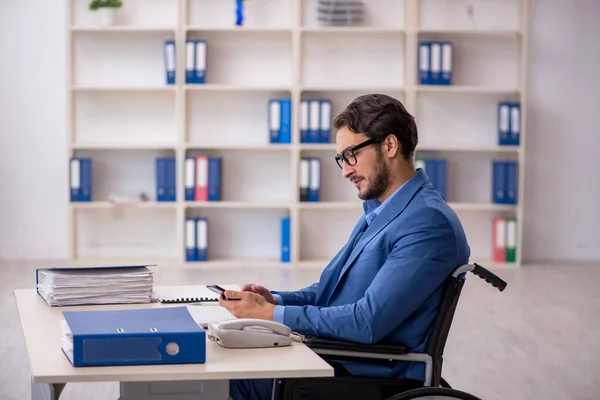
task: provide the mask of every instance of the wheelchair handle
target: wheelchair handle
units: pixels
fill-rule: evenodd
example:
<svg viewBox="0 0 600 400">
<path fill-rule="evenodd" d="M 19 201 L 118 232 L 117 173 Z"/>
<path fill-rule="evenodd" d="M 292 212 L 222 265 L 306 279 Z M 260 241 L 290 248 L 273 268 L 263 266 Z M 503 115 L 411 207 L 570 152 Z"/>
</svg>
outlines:
<svg viewBox="0 0 600 400">
<path fill-rule="evenodd" d="M 490 271 L 475 262 L 472 272 L 473 273 L 483 279 L 490 284 L 495 287 L 501 292 L 507 287 L 507 283 L 499 277 Z"/>
</svg>

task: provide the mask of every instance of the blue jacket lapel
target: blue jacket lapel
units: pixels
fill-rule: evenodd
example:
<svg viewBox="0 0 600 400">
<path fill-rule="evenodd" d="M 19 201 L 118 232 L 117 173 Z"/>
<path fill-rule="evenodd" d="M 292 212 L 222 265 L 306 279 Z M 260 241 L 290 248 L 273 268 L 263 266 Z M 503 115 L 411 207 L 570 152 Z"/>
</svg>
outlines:
<svg viewBox="0 0 600 400">
<path fill-rule="evenodd" d="M 327 299 L 327 304 L 331 296 L 344 276 L 367 244 L 398 215 L 403 211 L 410 202 L 414 196 L 423 185 L 428 182 L 428 177 L 421 168 L 405 185 L 396 195 L 384 209 L 381 214 L 377 216 L 371 224 L 366 230 L 346 260 L 340 258 L 340 262 L 343 262 L 343 266 L 333 289 Z M 356 235 L 357 230 L 353 231 Z"/>
<path fill-rule="evenodd" d="M 327 304 L 323 300 L 328 301 L 329 298 L 333 290 L 337 283 L 341 268 L 345 265 L 349 255 L 353 248 L 353 245 L 358 235 L 362 232 L 367 222 L 363 214 L 352 232 L 347 243 L 340 251 L 334 260 L 327 267 L 323 272 L 320 282 L 324 285 L 318 289 L 320 289 L 315 300 L 315 305 L 323 305 Z"/>
</svg>

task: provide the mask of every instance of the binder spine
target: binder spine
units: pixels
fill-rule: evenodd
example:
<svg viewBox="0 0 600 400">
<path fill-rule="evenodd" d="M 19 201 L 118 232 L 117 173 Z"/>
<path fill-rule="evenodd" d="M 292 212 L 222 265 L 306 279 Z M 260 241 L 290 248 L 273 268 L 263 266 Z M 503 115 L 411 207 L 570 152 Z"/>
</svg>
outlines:
<svg viewBox="0 0 600 400">
<path fill-rule="evenodd" d="M 197 231 L 196 232 L 197 241 L 198 245 L 196 261 L 208 261 L 208 221 L 206 217 L 201 217 L 196 220 L 197 225 L 196 226 Z"/>
<path fill-rule="evenodd" d="M 442 48 L 441 53 L 441 68 L 440 85 L 451 85 L 452 81 L 453 69 L 453 44 L 450 42 L 444 42 L 440 44 Z"/>
<path fill-rule="evenodd" d="M 321 185 L 321 160 L 317 158 L 311 158 L 309 162 L 309 180 L 308 201 L 312 202 L 316 202 L 320 201 Z"/>
<path fill-rule="evenodd" d="M 185 236 L 186 244 L 185 248 L 186 256 L 186 261 L 191 262 L 196 261 L 197 251 L 196 225 L 195 219 L 191 218 L 187 218 L 185 222 Z"/>
<path fill-rule="evenodd" d="M 165 43 L 165 52 L 164 56 L 165 62 L 166 84 L 170 85 L 175 84 L 176 69 L 175 42 L 174 40 L 166 40 Z"/>
<path fill-rule="evenodd" d="M 325 143 L 329 143 L 330 141 L 331 130 L 332 118 L 332 104 L 331 100 L 322 100 L 320 103 L 320 142 Z"/>
<path fill-rule="evenodd" d="M 498 105 L 498 144 L 502 146 L 511 144 L 510 141 L 510 103 L 506 102 L 499 102 Z"/>
<path fill-rule="evenodd" d="M 176 201 L 176 162 L 174 157 L 170 157 L 165 159 L 166 173 L 166 188 L 167 190 L 166 201 L 172 202 Z"/>
<path fill-rule="evenodd" d="M 81 201 L 81 161 L 77 158 L 73 157 L 70 161 L 70 196 L 71 202 L 77 202 Z"/>
<path fill-rule="evenodd" d="M 281 222 L 281 262 L 286 262 L 284 263 L 290 262 L 291 258 L 291 235 L 290 216 L 285 216 L 287 217 L 282 217 Z"/>
<path fill-rule="evenodd" d="M 520 103 L 510 103 L 510 136 L 508 142 L 512 145 L 518 146 L 520 143 L 521 119 L 521 108 Z"/>
<path fill-rule="evenodd" d="M 291 143 L 291 120 L 292 116 L 291 103 L 291 99 L 287 98 L 285 99 L 280 99 L 280 110 L 281 114 L 280 123 L 280 127 L 279 142 L 287 144 Z"/>
<path fill-rule="evenodd" d="M 195 201 L 195 181 L 196 163 L 196 159 L 193 157 L 186 157 L 185 164 L 185 201 Z"/>
<path fill-rule="evenodd" d="M 113 336 L 99 335 L 73 335 L 73 366 L 108 366 L 131 365 L 167 364 L 201 363 L 206 361 L 206 347 L 199 344 L 205 341 L 205 331 L 174 333 L 155 333 L 151 332 L 141 334 L 131 334 L 115 332 Z M 177 344 L 178 352 L 172 351 L 173 345 L 166 347 L 172 343 Z"/>
<path fill-rule="evenodd" d="M 492 169 L 492 202 L 498 204 L 505 204 L 506 200 L 505 194 L 506 192 L 506 165 L 505 161 L 495 160 L 494 159 Z"/>
<path fill-rule="evenodd" d="M 430 67 L 431 63 L 430 52 L 430 43 L 425 41 L 421 41 L 419 45 L 419 54 L 418 58 L 419 68 L 419 84 L 426 85 L 431 83 L 430 74 Z"/>
<path fill-rule="evenodd" d="M 310 116 L 309 123 L 309 143 L 318 143 L 320 138 L 319 128 L 320 128 L 320 100 L 311 100 L 309 104 L 309 118 Z"/>
<path fill-rule="evenodd" d="M 281 106 L 279 101 L 275 99 L 271 99 L 269 102 L 269 131 L 270 143 L 280 143 L 281 118 Z"/>
<path fill-rule="evenodd" d="M 91 158 L 87 157 L 82 157 L 84 158 L 79 158 L 80 162 L 80 181 L 81 185 L 80 196 L 80 201 L 87 202 L 91 202 L 92 198 L 92 162 Z"/>
<path fill-rule="evenodd" d="M 196 69 L 195 67 L 196 59 L 195 52 L 196 54 L 195 41 L 187 39 L 186 42 L 186 83 L 189 84 L 195 83 L 196 79 Z"/>
<path fill-rule="evenodd" d="M 210 157 L 208 161 L 208 201 L 221 201 L 221 181 L 222 159 L 219 157 Z"/>
<path fill-rule="evenodd" d="M 194 66 L 195 70 L 194 82 L 192 83 L 199 84 L 203 84 L 206 82 L 207 72 L 207 44 L 205 40 L 195 40 L 195 62 Z"/>
<path fill-rule="evenodd" d="M 308 143 L 309 139 L 309 101 L 303 98 L 300 105 L 300 123 L 301 143 Z"/>
</svg>

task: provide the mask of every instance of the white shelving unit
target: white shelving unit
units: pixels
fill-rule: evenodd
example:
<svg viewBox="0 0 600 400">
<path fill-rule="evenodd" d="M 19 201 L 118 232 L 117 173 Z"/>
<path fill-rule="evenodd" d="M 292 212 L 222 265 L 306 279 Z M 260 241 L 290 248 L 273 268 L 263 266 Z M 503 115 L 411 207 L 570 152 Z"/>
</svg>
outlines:
<svg viewBox="0 0 600 400">
<path fill-rule="evenodd" d="M 463 221 L 472 249 L 472 260 L 491 266 L 493 216 L 517 217 L 517 261 L 506 266 L 521 266 L 526 124 L 526 107 L 521 107 L 521 139 L 517 149 L 497 145 L 497 103 L 506 99 L 526 103 L 527 21 L 528 0 L 365 0 L 365 17 L 361 26 L 323 27 L 316 18 L 317 0 L 246 0 L 244 27 L 235 27 L 234 0 L 124 0 L 117 26 L 99 27 L 87 0 L 68 0 L 67 37 L 68 155 L 91 156 L 93 161 L 93 198 L 91 203 L 70 203 L 69 222 L 72 260 L 83 262 L 185 262 L 184 218 L 205 215 L 209 221 L 209 266 L 323 267 L 344 244 L 363 209 L 353 186 L 344 180 L 334 160 L 335 136 L 327 144 L 300 144 L 299 105 L 303 97 L 331 99 L 334 118 L 352 99 L 367 92 L 382 92 L 401 99 L 417 119 L 419 134 L 418 157 L 440 156 L 448 160 L 447 200 Z M 223 157 L 223 202 L 184 202 L 184 157 L 201 154 Z M 453 82 L 451 86 L 418 85 L 417 71 L 418 41 L 425 39 L 451 40 L 454 45 Z M 519 161 L 518 205 L 504 205 L 491 203 L 492 160 L 497 157 Z M 292 144 L 269 144 L 267 100 L 284 96 L 292 98 Z M 321 203 L 298 202 L 298 167 L 301 156 L 321 157 L 322 163 Z M 189 38 L 206 39 L 208 47 L 206 84 L 185 84 L 185 41 Z M 177 202 L 155 202 L 155 157 L 172 156 L 176 157 Z M 280 263 L 280 217 L 291 216 L 292 263 Z M 164 42 L 169 39 L 176 41 L 176 85 L 166 85 L 163 60 Z M 144 191 L 151 199 L 145 203 L 116 205 L 108 201 L 110 193 L 135 194 Z"/>
</svg>

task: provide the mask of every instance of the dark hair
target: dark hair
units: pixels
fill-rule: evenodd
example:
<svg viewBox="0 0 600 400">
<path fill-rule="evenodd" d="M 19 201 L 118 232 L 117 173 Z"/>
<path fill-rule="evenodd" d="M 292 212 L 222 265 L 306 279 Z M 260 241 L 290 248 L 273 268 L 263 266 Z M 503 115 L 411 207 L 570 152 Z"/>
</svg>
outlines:
<svg viewBox="0 0 600 400">
<path fill-rule="evenodd" d="M 384 94 L 368 94 L 357 97 L 334 119 L 334 126 L 337 130 L 345 126 L 354 133 L 364 133 L 367 137 L 383 139 L 392 133 L 396 136 L 401 145 L 401 150 L 405 159 L 412 159 L 418 140 L 418 133 L 414 118 L 399 100 Z"/>
</svg>

